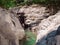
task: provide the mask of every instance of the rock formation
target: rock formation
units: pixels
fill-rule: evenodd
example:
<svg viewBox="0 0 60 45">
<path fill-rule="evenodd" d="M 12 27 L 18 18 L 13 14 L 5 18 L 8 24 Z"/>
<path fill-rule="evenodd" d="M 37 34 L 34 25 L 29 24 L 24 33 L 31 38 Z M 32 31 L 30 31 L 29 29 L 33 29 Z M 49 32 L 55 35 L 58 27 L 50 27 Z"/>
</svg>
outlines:
<svg viewBox="0 0 60 45">
<path fill-rule="evenodd" d="M 46 42 L 48 42 L 48 45 L 51 44 L 51 45 L 55 45 L 55 42 L 53 44 L 52 41 L 55 41 L 55 38 L 54 38 L 57 30 L 60 25 L 60 21 L 59 21 L 60 19 L 59 18 L 60 18 L 60 11 L 58 13 L 56 13 L 56 10 L 54 14 L 54 10 L 53 9 L 50 9 L 50 10 L 45 7 L 42 6 L 39 6 L 39 5 L 23 6 L 24 7 L 14 8 L 13 10 L 11 10 L 13 13 L 17 14 L 18 16 L 20 16 L 19 18 L 21 17 L 21 14 L 23 14 L 24 16 L 22 17 L 23 20 L 23 17 L 24 17 L 24 22 L 22 24 L 23 25 L 23 28 L 25 26 L 25 28 L 28 28 L 24 30 L 27 30 L 27 29 L 31 31 L 37 35 L 37 40 L 36 40 L 37 45 L 46 45 Z M 15 10 L 15 9 L 17 9 Z M 50 36 L 52 36 L 50 37 Z M 23 13 L 24 13 L 24 14 Z M 55 13 L 56 13 L 56 14 Z M 47 40 L 47 41 L 46 41 Z M 41 42 L 40 42 L 41 41 Z"/>
<path fill-rule="evenodd" d="M 17 7 L 19 8 L 16 7 L 9 10 L 12 10 L 10 11 L 16 14 L 18 13 L 19 16 L 21 16 L 21 13 L 25 13 L 24 14 L 25 19 L 24 17 L 25 21 L 24 19 L 25 29 L 27 27 L 28 28 L 32 28 L 28 30 L 34 31 L 35 30 L 39 30 L 37 28 L 39 24 L 41 21 L 42 20 L 49 17 L 50 16 L 51 16 L 50 12 L 52 11 L 49 12 L 48 8 L 47 10 L 46 7 L 41 6 L 37 5 L 32 5 L 30 6 Z M 23 18 L 22 17 L 22 19 L 23 19 Z"/>
<path fill-rule="evenodd" d="M 8 39 L 10 44 L 0 44 L 1 45 L 19 45 L 19 40 L 23 39 L 23 38 L 25 34 L 24 30 L 21 25 L 17 17 L 13 14 L 1 8 L 0 9 L 0 33 L 3 37 L 3 39 L 7 39 L 8 42 Z M 2 42 L 4 43 L 3 40 Z M 0 41 L 0 43 L 1 43 L 1 42 Z"/>
<path fill-rule="evenodd" d="M 55 42 L 55 38 L 56 34 L 57 31 L 59 26 L 60 26 L 60 20 L 59 22 L 60 18 L 60 11 L 53 16 L 48 17 L 48 18 L 41 21 L 41 24 L 40 22 L 38 29 L 39 27 L 39 31 L 36 33 L 38 33 L 37 36 L 37 41 L 36 39 L 37 45 L 56 45 L 54 44 L 58 42 Z"/>
</svg>

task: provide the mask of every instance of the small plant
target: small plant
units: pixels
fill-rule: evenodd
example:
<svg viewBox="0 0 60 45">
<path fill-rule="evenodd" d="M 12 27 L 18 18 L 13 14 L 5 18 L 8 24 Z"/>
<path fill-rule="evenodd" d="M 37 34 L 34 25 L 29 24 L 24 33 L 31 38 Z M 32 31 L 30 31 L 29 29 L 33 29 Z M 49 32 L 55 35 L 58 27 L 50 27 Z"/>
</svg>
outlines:
<svg viewBox="0 0 60 45">
<path fill-rule="evenodd" d="M 36 35 L 29 31 L 26 31 L 26 39 L 23 45 L 35 45 L 36 39 Z"/>
</svg>

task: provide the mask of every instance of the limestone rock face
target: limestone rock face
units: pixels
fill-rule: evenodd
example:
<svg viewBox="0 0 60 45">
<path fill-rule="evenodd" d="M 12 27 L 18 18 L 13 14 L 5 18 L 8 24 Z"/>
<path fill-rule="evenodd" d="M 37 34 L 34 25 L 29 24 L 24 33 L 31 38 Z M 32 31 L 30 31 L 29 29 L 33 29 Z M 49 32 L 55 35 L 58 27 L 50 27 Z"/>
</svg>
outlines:
<svg viewBox="0 0 60 45">
<path fill-rule="evenodd" d="M 7 11 L 0 8 L 0 34 L 4 36 L 3 37 L 10 41 L 12 44 L 10 45 L 19 45 L 18 41 L 19 43 L 19 40 L 23 39 L 23 38 L 25 34 L 24 30 L 21 25 L 17 17 L 15 17 L 15 15 L 11 13 L 10 13 Z"/>
<path fill-rule="evenodd" d="M 54 45 L 58 42 L 55 42 L 55 38 L 58 28 L 60 25 L 60 20 L 59 22 L 60 18 L 60 10 L 59 12 L 54 15 L 55 16 L 50 16 L 49 18 L 42 20 L 38 27 L 39 29 L 40 30 L 36 33 L 38 33 L 37 36 L 37 41 L 36 39 L 37 45 Z"/>
<path fill-rule="evenodd" d="M 29 24 L 39 23 L 40 19 L 41 19 L 45 18 L 43 17 L 46 7 L 41 7 L 35 6 L 32 6 L 28 7 L 24 7 L 20 8 L 19 12 L 24 12 L 26 17 L 25 24 L 31 25 Z"/>
<path fill-rule="evenodd" d="M 11 12 L 16 13 L 17 14 L 18 13 L 19 16 L 21 16 L 21 13 L 23 15 L 22 13 L 24 13 L 25 18 L 24 18 L 25 20 L 24 20 L 24 23 L 25 25 L 28 25 L 28 28 L 32 28 L 28 30 L 35 31 L 39 29 L 37 28 L 40 23 L 42 19 L 42 20 L 48 18 L 49 16 L 51 16 L 50 12 L 52 12 L 52 11 L 49 11 L 49 9 L 46 9 L 46 7 L 43 6 L 39 6 L 39 5 L 23 6 L 18 8 L 17 7 L 10 9 L 11 10 Z M 23 19 L 23 18 L 22 19 Z"/>
</svg>

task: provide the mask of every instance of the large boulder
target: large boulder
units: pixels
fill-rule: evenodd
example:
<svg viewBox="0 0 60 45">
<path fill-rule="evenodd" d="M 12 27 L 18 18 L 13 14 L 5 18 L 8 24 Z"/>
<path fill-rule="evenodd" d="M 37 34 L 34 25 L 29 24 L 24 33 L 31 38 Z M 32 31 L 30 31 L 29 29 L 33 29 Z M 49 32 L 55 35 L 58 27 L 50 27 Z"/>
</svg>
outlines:
<svg viewBox="0 0 60 45">
<path fill-rule="evenodd" d="M 8 39 L 11 43 L 11 45 L 19 45 L 19 40 L 23 39 L 23 38 L 25 34 L 24 30 L 21 25 L 17 17 L 13 14 L 1 8 L 0 9 L 0 34 L 3 35 L 4 38 Z"/>
<path fill-rule="evenodd" d="M 60 25 L 60 20 L 59 22 L 60 18 L 60 10 L 58 13 L 53 16 L 51 16 L 48 18 L 41 21 L 41 24 L 40 22 L 38 29 L 39 27 L 39 31 L 37 33 L 37 38 L 36 42 L 37 44 L 35 45 L 54 45 L 58 42 L 56 42 L 57 38 L 56 39 L 54 38 L 58 35 L 57 34 L 56 34 L 58 29 Z M 59 37 L 60 36 L 58 36 L 58 37 Z"/>
</svg>

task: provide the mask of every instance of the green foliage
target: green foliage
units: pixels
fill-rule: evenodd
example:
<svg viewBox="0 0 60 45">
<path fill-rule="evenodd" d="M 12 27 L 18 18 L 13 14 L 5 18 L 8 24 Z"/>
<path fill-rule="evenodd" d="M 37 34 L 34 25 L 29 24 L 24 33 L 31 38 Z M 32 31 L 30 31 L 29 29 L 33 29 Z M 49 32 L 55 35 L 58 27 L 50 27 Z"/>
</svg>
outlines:
<svg viewBox="0 0 60 45">
<path fill-rule="evenodd" d="M 60 0 L 0 0 L 0 6 L 4 7 L 5 8 L 13 7 L 17 5 L 17 4 L 19 5 L 22 4 L 20 5 L 31 4 L 35 3 L 39 4 L 43 3 L 44 4 L 59 4 L 60 2 Z"/>
<path fill-rule="evenodd" d="M 60 0 L 24 0 L 24 1 L 26 4 L 30 2 L 35 3 L 42 4 L 40 3 L 47 4 L 59 4 L 60 2 Z"/>
<path fill-rule="evenodd" d="M 3 8 L 7 8 L 12 7 L 16 5 L 16 0 L 0 0 L 0 6 L 5 7 Z"/>
<path fill-rule="evenodd" d="M 32 32 L 26 31 L 26 39 L 24 43 L 24 45 L 35 45 L 36 37 Z"/>
<path fill-rule="evenodd" d="M 42 3 L 46 1 L 47 0 L 33 0 L 34 3 L 41 3 L 42 1 Z"/>
</svg>

